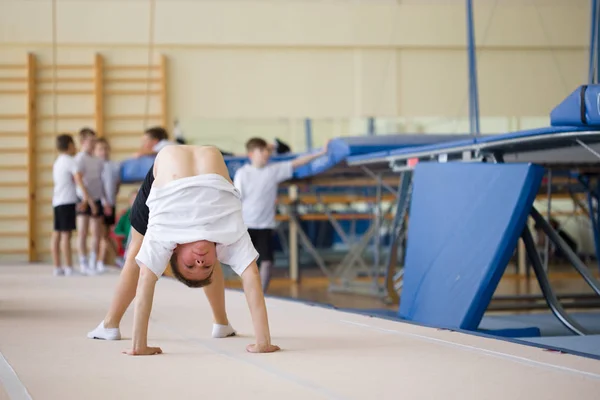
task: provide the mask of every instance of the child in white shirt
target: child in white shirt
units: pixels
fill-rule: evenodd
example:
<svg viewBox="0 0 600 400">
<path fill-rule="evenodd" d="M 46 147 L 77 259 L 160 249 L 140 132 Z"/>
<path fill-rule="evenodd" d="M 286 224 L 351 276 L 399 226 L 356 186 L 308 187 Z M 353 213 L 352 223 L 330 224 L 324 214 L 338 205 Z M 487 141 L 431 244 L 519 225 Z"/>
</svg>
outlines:
<svg viewBox="0 0 600 400">
<path fill-rule="evenodd" d="M 174 277 L 189 287 L 203 287 L 212 309 L 214 318 L 213 337 L 222 338 L 236 334 L 227 318 L 225 307 L 224 278 L 220 263 L 228 264 L 242 279 L 256 335 L 256 343 L 247 346 L 247 351 L 257 353 L 278 351 L 279 347 L 272 345 L 265 302 L 256 261 L 257 255 L 242 219 L 239 193 L 232 184 L 223 158 L 218 149 L 210 146 L 168 146 L 159 153 L 140 189 L 130 212 L 132 238 L 114 299 L 105 318 L 87 337 L 94 339 L 117 340 L 121 338 L 119 324 L 130 303 L 135 299 L 133 346 L 128 355 L 149 355 L 162 353 L 160 348 L 147 346 L 147 331 L 156 282 L 170 264 Z"/>
<path fill-rule="evenodd" d="M 120 163 L 110 160 L 110 146 L 107 140 L 103 138 L 99 138 L 95 143 L 94 152 L 94 156 L 104 161 L 103 167 L 102 178 L 106 203 L 102 206 L 110 208 L 110 213 L 106 213 L 103 218 L 103 228 L 96 267 L 96 272 L 101 273 L 105 271 L 105 259 L 107 250 L 110 245 L 115 255 L 117 252 L 116 246 L 110 238 L 110 234 L 115 224 L 116 212 L 116 200 L 120 185 Z"/>
<path fill-rule="evenodd" d="M 79 201 L 77 220 L 78 240 L 78 249 L 81 274 L 96 274 L 96 258 L 99 251 L 99 245 L 103 226 L 103 215 L 110 215 L 112 209 L 103 206 L 106 202 L 102 177 L 104 166 L 104 161 L 92 155 L 97 134 L 89 128 L 83 128 L 79 133 L 81 151 L 75 157 L 75 181 L 77 185 L 77 194 Z M 92 243 L 88 261 L 87 242 L 88 229 L 91 229 Z"/>
<path fill-rule="evenodd" d="M 252 138 L 246 144 L 246 148 L 250 162 L 237 170 L 234 176 L 234 184 L 241 194 L 242 200 L 242 207 L 244 220 L 253 243 L 259 254 L 259 265 L 263 290 L 267 291 L 272 272 L 272 268 L 274 260 L 273 230 L 276 226 L 275 212 L 278 188 L 278 184 L 292 178 L 294 170 L 325 154 L 327 150 L 327 143 L 320 152 L 301 157 L 288 161 L 269 163 L 271 148 L 263 138 Z"/>
<path fill-rule="evenodd" d="M 76 193 L 76 188 L 73 175 L 75 164 L 73 157 L 76 151 L 74 140 L 71 135 L 63 134 L 56 137 L 56 147 L 59 154 L 53 165 L 53 181 L 54 185 L 52 198 L 54 227 L 51 242 L 51 248 L 54 265 L 54 275 L 72 275 L 72 260 L 71 239 L 72 231 L 76 229 L 76 204 L 78 200 Z M 61 269 L 61 255 L 65 261 L 64 267 Z"/>
</svg>

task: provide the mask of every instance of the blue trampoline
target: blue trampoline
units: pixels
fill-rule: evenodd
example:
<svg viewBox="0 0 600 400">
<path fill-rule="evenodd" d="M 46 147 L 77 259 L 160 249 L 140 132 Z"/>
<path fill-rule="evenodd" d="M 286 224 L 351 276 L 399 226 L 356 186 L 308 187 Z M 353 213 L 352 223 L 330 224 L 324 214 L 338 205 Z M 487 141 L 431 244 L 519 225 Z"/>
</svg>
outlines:
<svg viewBox="0 0 600 400">
<path fill-rule="evenodd" d="M 402 292 L 398 317 L 405 320 L 438 327 L 510 337 L 519 337 L 524 342 L 594 356 L 599 352 L 589 350 L 598 344 L 597 326 L 591 326 L 585 318 L 574 318 L 565 311 L 551 288 L 525 221 L 531 215 L 552 241 L 568 254 L 569 260 L 596 294 L 600 295 L 600 284 L 533 206 L 544 172 L 543 168 L 529 163 L 566 167 L 579 166 L 598 169 L 600 153 L 597 149 L 600 142 L 600 85 L 581 86 L 553 110 L 549 127 L 497 135 L 475 136 L 465 139 L 404 149 L 396 149 L 353 156 L 346 161 L 351 166 L 384 164 L 400 173 L 413 175 L 413 191 L 410 207 L 410 232 L 407 245 Z M 520 237 L 522 237 L 546 301 L 563 331 L 571 334 L 568 339 L 539 337 L 547 332 L 540 323 L 526 318 L 518 323 L 499 317 L 492 319 L 483 317 L 498 282 Z M 596 249 L 600 250 L 598 230 L 600 216 L 592 215 L 595 227 Z M 490 161 L 494 163 L 460 163 L 447 161 Z M 416 159 L 422 161 L 438 161 L 413 164 L 407 161 Z M 599 314 L 591 314 L 594 320 L 600 319 Z M 600 196 L 600 189 L 595 192 L 592 196 Z"/>
<path fill-rule="evenodd" d="M 327 154 L 296 170 L 294 174 L 294 179 L 304 179 L 328 173 L 342 174 L 349 171 L 346 161 L 352 157 L 380 152 L 413 148 L 430 144 L 454 141 L 468 137 L 468 135 L 439 134 L 435 135 L 426 134 L 396 134 L 398 135 L 343 137 L 332 139 L 329 144 Z M 141 182 L 154 162 L 154 157 L 149 156 L 136 159 L 130 159 L 123 162 L 121 169 L 121 178 L 124 183 L 136 183 Z M 237 169 L 250 161 L 245 156 L 229 156 L 224 158 L 230 174 L 232 178 Z M 302 154 L 287 154 L 271 158 L 272 162 L 294 159 Z"/>
</svg>

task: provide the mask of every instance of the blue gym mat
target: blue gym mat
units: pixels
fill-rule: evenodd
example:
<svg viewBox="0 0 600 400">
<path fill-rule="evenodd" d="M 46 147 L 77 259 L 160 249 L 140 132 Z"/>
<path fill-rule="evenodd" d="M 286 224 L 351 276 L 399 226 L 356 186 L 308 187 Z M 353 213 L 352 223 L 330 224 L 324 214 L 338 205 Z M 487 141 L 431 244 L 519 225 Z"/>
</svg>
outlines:
<svg viewBox="0 0 600 400">
<path fill-rule="evenodd" d="M 485 315 L 478 327 L 483 330 L 496 330 L 522 328 L 534 326 L 539 329 L 541 336 L 547 337 L 554 336 L 572 336 L 573 334 L 563 325 L 559 321 L 552 313 L 532 313 L 530 314 L 500 315 Z M 585 328 L 592 334 L 600 334 L 600 312 L 569 312 L 568 314 Z"/>
<path fill-rule="evenodd" d="M 520 340 L 531 343 L 538 344 L 543 346 L 561 350 L 568 353 L 573 352 L 581 353 L 585 355 L 592 355 L 600 358 L 600 335 L 587 335 L 585 336 L 536 337 L 534 338 L 521 338 Z"/>
<path fill-rule="evenodd" d="M 414 173 L 402 298 L 398 314 L 400 318 L 428 325 L 452 329 L 477 330 L 479 324 L 511 256 L 524 226 L 544 173 L 543 168 L 529 164 L 435 163 L 424 163 L 416 166 Z"/>
<path fill-rule="evenodd" d="M 343 137 L 332 139 L 329 144 L 327 153 L 295 171 L 294 178 L 299 179 L 311 177 L 322 173 L 344 162 L 350 157 L 357 155 L 413 147 L 423 146 L 428 144 L 453 141 L 465 138 L 469 135 L 433 134 L 397 134 L 395 135 Z M 135 159 L 124 160 L 121 166 L 121 178 L 123 183 L 137 183 L 143 181 L 154 160 L 154 156 L 148 156 Z M 247 157 L 228 156 L 224 158 L 231 177 L 233 177 L 238 168 L 249 162 Z M 294 159 L 303 154 L 287 154 L 272 157 L 272 162 Z M 319 149 L 313 151 L 319 152 Z"/>
</svg>

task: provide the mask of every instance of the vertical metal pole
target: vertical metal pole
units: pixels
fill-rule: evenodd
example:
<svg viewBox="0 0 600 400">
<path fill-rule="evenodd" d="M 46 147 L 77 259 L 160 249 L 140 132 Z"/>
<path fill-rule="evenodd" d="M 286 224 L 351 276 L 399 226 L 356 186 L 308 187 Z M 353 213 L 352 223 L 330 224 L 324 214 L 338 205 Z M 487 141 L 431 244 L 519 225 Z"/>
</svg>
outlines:
<svg viewBox="0 0 600 400">
<path fill-rule="evenodd" d="M 375 215 L 375 228 L 374 253 L 373 271 L 372 276 L 373 281 L 376 286 L 380 267 L 381 236 L 382 217 L 383 219 L 381 202 L 382 200 L 382 176 L 383 175 L 379 174 L 377 180 L 376 194 Z"/>
<path fill-rule="evenodd" d="M 550 168 L 547 174 L 547 221 L 551 224 L 551 204 L 552 182 L 552 172 Z M 546 238 L 544 250 L 544 271 L 548 272 L 550 242 L 549 238 Z"/>
<path fill-rule="evenodd" d="M 368 120 L 368 134 L 369 136 L 373 136 L 376 134 L 375 129 L 375 118 L 371 117 Z"/>
<path fill-rule="evenodd" d="M 468 59 L 469 73 L 470 123 L 470 133 L 473 135 L 479 135 L 480 133 L 478 94 L 477 73 L 476 63 L 475 41 L 472 0 L 466 0 L 467 22 L 467 31 Z"/>
<path fill-rule="evenodd" d="M 305 119 L 305 124 L 306 150 L 310 152 L 313 148 L 312 133 L 312 122 L 310 118 L 306 118 L 308 119 Z"/>
<path fill-rule="evenodd" d="M 599 55 L 598 53 L 598 49 L 600 45 L 597 41 L 598 41 L 598 4 L 597 0 L 591 0 L 591 12 L 590 35 L 589 62 L 588 79 L 588 83 L 591 84 L 598 82 L 598 76 L 597 65 Z"/>
<path fill-rule="evenodd" d="M 289 224 L 289 237 L 288 241 L 289 249 L 289 271 L 290 279 L 294 282 L 299 282 L 299 269 L 298 246 L 298 229 L 297 220 L 290 215 Z M 297 186 L 291 185 L 289 188 L 290 213 L 296 214 L 296 204 L 298 197 L 298 193 Z"/>
</svg>

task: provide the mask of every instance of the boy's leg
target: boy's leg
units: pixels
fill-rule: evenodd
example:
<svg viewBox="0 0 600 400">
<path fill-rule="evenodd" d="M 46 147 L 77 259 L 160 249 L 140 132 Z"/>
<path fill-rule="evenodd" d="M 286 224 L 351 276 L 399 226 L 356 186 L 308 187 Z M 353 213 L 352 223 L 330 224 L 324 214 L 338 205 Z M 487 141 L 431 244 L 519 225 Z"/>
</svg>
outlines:
<svg viewBox="0 0 600 400">
<path fill-rule="evenodd" d="M 214 323 L 212 337 L 220 338 L 235 335 L 235 332 L 229 323 L 226 312 L 225 301 L 225 288 L 224 277 L 221 264 L 214 267 L 212 278 L 212 283 L 203 288 L 212 310 Z"/>
<path fill-rule="evenodd" d="M 108 311 L 102 323 L 93 331 L 87 334 L 89 338 L 95 338 L 111 340 L 120 340 L 119 324 L 127 309 L 135 297 L 139 274 L 139 268 L 135 260 L 135 258 L 142 244 L 143 236 L 132 228 L 131 232 L 132 238 L 125 263 L 121 272 L 115 293 Z"/>
<path fill-rule="evenodd" d="M 90 271 L 95 271 L 96 269 L 97 256 L 99 252 L 100 243 L 103 231 L 103 216 L 95 216 L 90 219 L 90 227 L 92 239 L 91 246 L 91 250 L 89 254 L 89 262 L 88 267 Z"/>
<path fill-rule="evenodd" d="M 80 269 L 81 273 L 87 273 L 87 240 L 89 221 L 89 215 L 79 214 L 77 217 L 77 248 L 79 257 Z"/>
<path fill-rule="evenodd" d="M 270 229 L 264 229 L 259 231 L 257 250 L 260 253 L 259 270 L 263 292 L 266 293 L 271 279 L 274 260 L 273 231 Z"/>
<path fill-rule="evenodd" d="M 62 272 L 60 259 L 59 246 L 60 232 L 56 231 L 53 231 L 51 239 L 51 251 L 53 260 L 54 268 L 54 274 L 57 275 Z"/>
<path fill-rule="evenodd" d="M 65 260 L 65 274 L 69 276 L 72 272 L 72 255 L 71 240 L 72 234 L 70 230 L 65 232 L 60 232 L 60 248 Z"/>
<path fill-rule="evenodd" d="M 135 259 L 141 247 L 148 223 L 149 211 L 146 205 L 146 201 L 149 195 L 152 184 L 154 180 L 152 167 L 148 172 L 146 177 L 139 190 L 131 209 L 130 216 L 131 226 L 130 235 L 131 239 L 128 247 L 126 260 L 120 275 L 115 293 L 107 314 L 104 319 L 96 329 L 88 333 L 88 338 L 95 338 L 111 340 L 120 340 L 119 324 L 127 309 L 135 297 L 139 275 L 139 268 Z"/>
<path fill-rule="evenodd" d="M 102 230 L 100 238 L 98 255 L 97 262 L 97 269 L 100 271 L 104 269 L 104 262 L 105 262 L 108 243 L 108 232 L 109 234 L 108 227 L 102 223 Z"/>
</svg>

